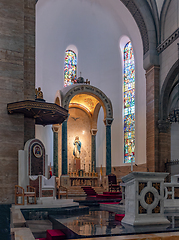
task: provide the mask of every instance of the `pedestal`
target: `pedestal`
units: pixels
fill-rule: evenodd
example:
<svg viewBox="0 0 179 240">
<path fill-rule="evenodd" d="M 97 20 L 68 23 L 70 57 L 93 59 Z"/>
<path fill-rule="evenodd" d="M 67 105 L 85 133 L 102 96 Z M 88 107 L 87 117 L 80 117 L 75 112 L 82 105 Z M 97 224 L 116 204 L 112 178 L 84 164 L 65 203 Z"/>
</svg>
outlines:
<svg viewBox="0 0 179 240">
<path fill-rule="evenodd" d="M 135 226 L 140 225 L 167 224 L 171 223 L 164 216 L 164 179 L 169 173 L 143 172 L 133 172 L 122 178 L 122 180 L 125 184 L 125 216 L 121 222 L 124 223 Z"/>
<path fill-rule="evenodd" d="M 80 158 L 75 158 L 76 164 L 76 171 L 80 170 L 81 169 L 81 165 Z"/>
</svg>

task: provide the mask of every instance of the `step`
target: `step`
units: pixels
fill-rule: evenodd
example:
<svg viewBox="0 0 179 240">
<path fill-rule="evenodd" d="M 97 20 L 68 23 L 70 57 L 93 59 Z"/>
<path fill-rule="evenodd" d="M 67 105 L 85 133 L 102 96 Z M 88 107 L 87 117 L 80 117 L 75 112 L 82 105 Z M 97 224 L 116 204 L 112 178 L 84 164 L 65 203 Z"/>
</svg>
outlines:
<svg viewBox="0 0 179 240">
<path fill-rule="evenodd" d="M 57 229 L 53 229 L 51 230 L 47 230 L 47 240 L 59 240 L 66 239 L 66 236 L 61 230 Z"/>
</svg>

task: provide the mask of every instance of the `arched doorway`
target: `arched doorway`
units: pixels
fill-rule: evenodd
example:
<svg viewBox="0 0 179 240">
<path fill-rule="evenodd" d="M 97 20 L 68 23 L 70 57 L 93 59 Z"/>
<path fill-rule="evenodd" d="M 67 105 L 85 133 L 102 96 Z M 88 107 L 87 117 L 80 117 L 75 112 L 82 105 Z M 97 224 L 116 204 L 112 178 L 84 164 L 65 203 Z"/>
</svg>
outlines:
<svg viewBox="0 0 179 240">
<path fill-rule="evenodd" d="M 111 127 L 113 120 L 113 112 L 112 105 L 110 100 L 102 91 L 95 87 L 87 84 L 73 84 L 75 85 L 68 86 L 57 92 L 56 97 L 63 107 L 69 110 L 69 116 L 67 120 L 62 124 L 62 128 L 60 133 L 62 138 L 61 145 L 61 155 L 62 175 L 66 175 L 70 171 L 74 171 L 78 168 L 90 172 L 96 172 L 96 140 L 97 126 L 98 114 L 101 107 L 103 108 L 104 116 L 104 122 L 106 130 L 106 176 L 111 172 Z M 78 167 L 73 155 L 73 144 L 76 136 L 78 136 L 81 143 L 80 156 L 80 163 L 78 163 Z"/>
</svg>

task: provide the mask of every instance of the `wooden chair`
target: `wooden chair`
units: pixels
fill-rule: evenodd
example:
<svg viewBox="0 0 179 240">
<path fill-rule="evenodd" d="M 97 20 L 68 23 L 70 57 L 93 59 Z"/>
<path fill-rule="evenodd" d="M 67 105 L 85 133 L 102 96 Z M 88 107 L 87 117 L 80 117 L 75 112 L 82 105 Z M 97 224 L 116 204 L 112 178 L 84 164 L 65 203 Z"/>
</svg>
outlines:
<svg viewBox="0 0 179 240">
<path fill-rule="evenodd" d="M 60 197 L 64 195 L 65 195 L 67 200 L 68 196 L 68 189 L 66 187 L 62 186 L 58 186 L 57 189 L 58 199 L 62 198 Z"/>
<path fill-rule="evenodd" d="M 111 174 L 108 175 L 108 179 L 109 191 L 113 192 L 111 191 L 113 190 L 118 191 L 116 190 L 120 191 L 120 185 L 118 182 L 117 184 L 117 180 L 116 175 L 111 173 Z"/>
<path fill-rule="evenodd" d="M 35 188 L 28 185 L 27 188 L 27 192 L 24 191 L 24 188 L 18 185 L 15 185 L 15 205 L 24 205 L 24 198 L 27 197 L 27 204 L 36 204 L 36 190 Z M 29 197 L 34 197 L 34 202 L 32 203 L 29 202 Z M 18 203 L 18 198 L 21 197 L 22 199 L 22 203 Z"/>
</svg>

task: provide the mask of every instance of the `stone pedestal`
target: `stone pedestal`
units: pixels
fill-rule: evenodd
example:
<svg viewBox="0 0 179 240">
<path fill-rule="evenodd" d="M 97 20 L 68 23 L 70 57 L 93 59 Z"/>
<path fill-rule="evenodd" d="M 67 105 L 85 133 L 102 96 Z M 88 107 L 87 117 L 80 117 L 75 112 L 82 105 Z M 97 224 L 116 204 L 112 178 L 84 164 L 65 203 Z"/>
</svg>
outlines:
<svg viewBox="0 0 179 240">
<path fill-rule="evenodd" d="M 121 222 L 124 223 L 135 226 L 145 225 L 162 224 L 170 224 L 166 217 L 164 217 L 164 179 L 169 173 L 139 172 L 132 172 L 126 176 L 121 179 L 125 184 L 125 216 Z"/>
<path fill-rule="evenodd" d="M 66 187 L 66 188 L 70 187 L 70 179 L 69 175 L 64 175 L 60 176 L 60 185 Z"/>
<path fill-rule="evenodd" d="M 75 158 L 76 166 L 76 171 L 79 171 L 81 168 L 81 163 L 80 158 Z"/>
</svg>

